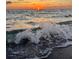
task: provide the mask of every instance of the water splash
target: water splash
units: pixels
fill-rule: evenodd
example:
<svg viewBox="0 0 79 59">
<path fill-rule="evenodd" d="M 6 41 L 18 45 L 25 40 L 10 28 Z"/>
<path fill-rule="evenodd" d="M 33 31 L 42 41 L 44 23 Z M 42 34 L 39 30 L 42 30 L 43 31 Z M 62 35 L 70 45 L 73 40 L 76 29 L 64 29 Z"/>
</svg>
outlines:
<svg viewBox="0 0 79 59">
<path fill-rule="evenodd" d="M 22 39 L 26 39 L 26 37 L 28 41 L 29 40 L 33 43 L 38 43 L 39 41 L 39 40 L 35 38 L 35 34 L 34 33 L 33 34 L 31 30 L 27 30 L 22 32 L 21 32 L 16 35 L 16 38 L 15 43 L 18 44 L 19 44 Z"/>
<path fill-rule="evenodd" d="M 37 57 L 38 59 L 43 58 L 44 58 L 48 57 L 51 53 L 52 50 L 57 47 L 66 47 L 72 44 L 71 40 L 72 42 L 72 33 L 71 26 L 67 25 L 62 25 L 52 24 L 54 25 L 50 24 L 52 25 L 48 24 L 43 24 L 39 26 L 43 28 L 40 30 L 36 30 L 38 31 L 34 32 L 30 29 L 31 30 L 28 30 L 21 32 L 16 35 L 16 40 L 13 41 L 17 44 L 17 45 L 18 46 L 13 49 L 9 51 L 13 54 L 12 55 L 16 56 L 14 55 L 18 56 L 18 58 L 22 57 L 22 59 L 24 55 L 26 59 L 31 58 L 29 59 L 33 58 L 32 59 Z M 25 42 L 25 44 L 26 45 L 20 43 L 24 43 Z M 27 41 L 26 43 L 25 41 L 26 41 Z M 16 53 L 17 52 L 19 53 Z"/>
</svg>

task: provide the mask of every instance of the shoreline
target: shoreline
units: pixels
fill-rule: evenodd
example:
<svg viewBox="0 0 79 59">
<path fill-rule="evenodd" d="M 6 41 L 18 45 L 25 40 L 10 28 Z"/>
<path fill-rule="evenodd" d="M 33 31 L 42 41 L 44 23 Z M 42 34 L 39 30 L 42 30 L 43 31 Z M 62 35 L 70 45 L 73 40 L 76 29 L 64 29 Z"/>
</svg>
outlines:
<svg viewBox="0 0 79 59">
<path fill-rule="evenodd" d="M 18 28 L 12 29 L 14 28 L 10 29 L 12 28 L 8 29 L 6 29 L 6 32 L 12 32 L 19 31 L 23 31 L 29 28 Z M 68 24 L 72 24 L 72 21 L 67 21 L 63 22 L 56 23 L 56 24 L 63 25 L 63 24 L 67 25 Z M 34 26 L 31 28 L 30 29 L 37 29 L 38 28 L 39 30 L 39 27 L 42 28 L 39 26 L 38 26 L 34 28 Z"/>
<path fill-rule="evenodd" d="M 72 46 L 69 46 L 65 48 L 55 48 L 50 55 L 46 58 L 44 59 L 72 59 Z"/>
</svg>

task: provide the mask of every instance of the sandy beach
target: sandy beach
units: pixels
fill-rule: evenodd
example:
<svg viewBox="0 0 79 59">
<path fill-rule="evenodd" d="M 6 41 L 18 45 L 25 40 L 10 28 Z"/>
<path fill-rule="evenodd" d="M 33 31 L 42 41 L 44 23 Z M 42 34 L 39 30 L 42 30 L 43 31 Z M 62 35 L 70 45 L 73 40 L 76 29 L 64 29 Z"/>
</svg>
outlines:
<svg viewBox="0 0 79 59">
<path fill-rule="evenodd" d="M 49 57 L 45 59 L 72 59 L 72 46 L 68 46 L 70 47 L 62 48 L 58 48 L 54 49 L 51 55 L 49 55 Z"/>
</svg>

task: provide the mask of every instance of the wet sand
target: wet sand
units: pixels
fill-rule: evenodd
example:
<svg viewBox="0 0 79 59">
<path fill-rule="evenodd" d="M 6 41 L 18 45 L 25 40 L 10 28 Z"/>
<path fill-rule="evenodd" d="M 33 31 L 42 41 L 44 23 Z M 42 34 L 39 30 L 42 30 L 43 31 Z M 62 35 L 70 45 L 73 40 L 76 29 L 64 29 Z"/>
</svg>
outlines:
<svg viewBox="0 0 79 59">
<path fill-rule="evenodd" d="M 54 49 L 51 55 L 49 55 L 49 57 L 45 59 L 72 59 L 72 46 L 70 46 L 66 48 L 58 48 Z"/>
</svg>

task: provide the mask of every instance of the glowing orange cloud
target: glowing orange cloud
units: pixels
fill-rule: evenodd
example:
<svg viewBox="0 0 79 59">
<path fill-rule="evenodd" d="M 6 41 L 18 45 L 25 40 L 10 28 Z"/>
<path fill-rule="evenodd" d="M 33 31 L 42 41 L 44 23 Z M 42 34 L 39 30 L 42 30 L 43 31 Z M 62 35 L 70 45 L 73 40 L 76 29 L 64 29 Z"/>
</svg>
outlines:
<svg viewBox="0 0 79 59">
<path fill-rule="evenodd" d="M 34 9 L 38 10 L 46 8 L 45 4 L 39 3 L 26 3 L 28 4 L 24 3 L 12 3 L 10 4 L 9 5 L 8 3 L 7 8 L 14 9 Z"/>
<path fill-rule="evenodd" d="M 40 10 L 50 8 L 71 8 L 72 4 L 69 2 L 62 2 L 64 3 L 60 2 L 56 2 L 56 1 L 60 1 L 58 0 L 50 0 L 53 1 L 53 2 L 48 2 L 50 1 L 45 2 L 46 1 L 44 0 L 44 2 L 28 2 L 29 3 L 25 2 L 11 2 L 13 3 L 9 2 L 8 1 L 7 8 L 8 9 L 29 9 Z M 30 1 L 32 0 L 28 0 Z M 55 1 L 55 2 L 54 2 L 54 1 Z"/>
</svg>

